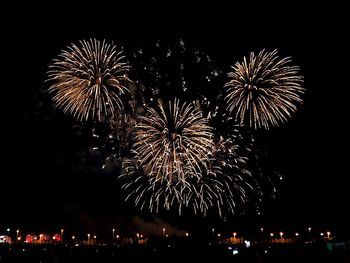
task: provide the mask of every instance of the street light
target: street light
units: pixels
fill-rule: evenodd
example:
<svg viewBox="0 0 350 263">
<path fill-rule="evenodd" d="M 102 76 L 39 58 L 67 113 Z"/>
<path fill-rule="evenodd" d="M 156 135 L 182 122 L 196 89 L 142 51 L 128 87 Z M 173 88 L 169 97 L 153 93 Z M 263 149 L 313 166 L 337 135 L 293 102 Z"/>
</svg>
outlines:
<svg viewBox="0 0 350 263">
<path fill-rule="evenodd" d="M 114 238 L 115 232 L 115 228 L 113 228 L 112 231 L 112 244 L 114 244 Z"/>
<path fill-rule="evenodd" d="M 88 240 L 88 244 L 90 244 L 90 233 L 87 234 Z"/>
<path fill-rule="evenodd" d="M 189 233 L 187 231 L 185 235 L 187 236 L 185 237 L 189 237 Z"/>
<path fill-rule="evenodd" d="M 235 232 L 233 232 L 234 240 L 236 237 L 237 233 Z"/>
<path fill-rule="evenodd" d="M 311 227 L 309 227 L 308 230 L 309 239 L 311 239 Z"/>
<path fill-rule="evenodd" d="M 299 235 L 298 231 L 297 233 L 296 231 L 295 236 L 298 237 Z"/>
<path fill-rule="evenodd" d="M 21 230 L 17 229 L 16 232 L 16 239 L 18 240 L 19 231 Z"/>
<path fill-rule="evenodd" d="M 63 243 L 63 237 L 64 229 L 62 227 L 61 232 L 61 243 Z"/>
<path fill-rule="evenodd" d="M 162 229 L 163 237 L 165 236 L 165 233 L 166 229 L 164 228 Z"/>
<path fill-rule="evenodd" d="M 278 233 L 280 234 L 280 237 L 282 240 L 283 236 L 283 232 Z"/>
<path fill-rule="evenodd" d="M 331 232 L 327 231 L 327 237 L 329 240 Z"/>
<path fill-rule="evenodd" d="M 273 237 L 275 235 L 272 233 L 270 233 L 270 237 Z"/>
</svg>

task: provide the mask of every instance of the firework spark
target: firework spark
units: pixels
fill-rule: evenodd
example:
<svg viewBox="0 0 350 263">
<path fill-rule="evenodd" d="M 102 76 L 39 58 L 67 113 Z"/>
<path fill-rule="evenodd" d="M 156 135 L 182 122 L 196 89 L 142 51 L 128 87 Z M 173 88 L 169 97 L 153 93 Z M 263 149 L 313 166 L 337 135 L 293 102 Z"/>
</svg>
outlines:
<svg viewBox="0 0 350 263">
<path fill-rule="evenodd" d="M 133 146 L 136 154 L 136 158 L 146 174 L 154 177 L 158 180 L 164 180 L 169 182 L 176 181 L 184 181 L 188 176 L 200 178 L 205 170 L 210 170 L 210 157 L 213 151 L 213 134 L 212 129 L 208 124 L 207 118 L 203 117 L 202 112 L 198 110 L 191 104 L 180 104 L 179 100 L 175 99 L 173 103 L 169 101 L 169 107 L 164 107 L 160 101 L 157 108 L 147 108 L 147 115 L 140 117 L 140 122 L 135 129 L 135 137 L 136 141 Z"/>
<path fill-rule="evenodd" d="M 129 81 L 126 75 L 129 69 L 128 65 L 124 62 L 124 57 L 121 50 L 119 53 L 115 45 L 94 39 L 90 39 L 89 41 L 81 40 L 78 45 L 72 44 L 57 57 L 49 67 L 48 76 L 48 81 L 52 82 L 48 92 L 54 93 L 53 99 L 57 107 L 62 109 L 66 113 L 72 115 L 82 122 L 91 119 L 101 121 L 103 117 L 109 118 L 114 116 L 117 110 L 123 109 L 123 103 L 121 99 L 121 95 L 128 92 L 128 88 L 124 85 Z"/>
<path fill-rule="evenodd" d="M 262 128 L 267 129 L 285 122 L 297 108 L 295 103 L 302 103 L 301 95 L 305 92 L 301 85 L 303 81 L 303 77 L 299 75 L 299 66 L 289 66 L 291 59 L 290 57 L 280 59 L 276 50 L 269 52 L 263 50 L 256 56 L 252 51 L 248 63 L 245 56 L 242 64 L 238 62 L 232 67 L 233 71 L 228 74 L 229 82 L 224 86 L 229 89 L 226 98 L 228 111 L 233 114 L 241 126 L 248 126 L 255 129 Z"/>
<path fill-rule="evenodd" d="M 208 98 L 213 98 L 217 96 L 217 92 L 222 85 L 221 80 L 222 71 L 214 65 L 213 61 L 207 53 L 197 49 L 192 43 L 179 39 L 171 39 L 166 41 L 160 40 L 149 46 L 144 46 L 130 54 L 132 69 L 133 79 L 137 79 L 145 87 L 144 98 L 145 102 L 153 101 L 159 98 L 166 100 L 173 100 L 175 97 L 187 102 L 195 101 L 204 110 L 209 106 L 210 102 Z M 216 90 L 215 86 L 219 87 Z"/>
</svg>

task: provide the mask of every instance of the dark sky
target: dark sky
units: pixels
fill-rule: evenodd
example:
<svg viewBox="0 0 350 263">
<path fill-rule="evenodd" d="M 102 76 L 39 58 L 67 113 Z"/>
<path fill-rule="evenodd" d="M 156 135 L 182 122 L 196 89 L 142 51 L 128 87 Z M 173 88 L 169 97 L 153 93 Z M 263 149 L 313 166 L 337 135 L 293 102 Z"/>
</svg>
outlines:
<svg viewBox="0 0 350 263">
<path fill-rule="evenodd" d="M 19 25 L 13 25 L 7 30 L 2 61 L 2 100 L 5 116 L 2 126 L 4 132 L 2 170 L 0 180 L 2 195 L 0 218 L 0 228 L 9 225 L 30 228 L 49 228 L 71 222 L 73 215 L 82 215 L 84 221 L 95 220 L 102 222 L 121 217 L 127 218 L 137 214 L 137 210 L 121 202 L 117 183 L 113 175 L 99 172 L 95 166 L 96 158 L 89 164 L 89 155 L 85 164 L 79 161 L 86 150 L 85 139 L 77 136 L 70 118 L 53 109 L 44 93 L 47 65 L 65 46 L 80 39 L 94 37 L 118 41 L 124 45 L 137 45 L 164 38 L 181 37 L 194 43 L 222 65 L 228 66 L 249 52 L 263 48 L 278 48 L 282 55 L 293 57 L 294 63 L 300 66 L 305 79 L 306 94 L 304 104 L 293 119 L 286 126 L 263 135 L 263 143 L 269 151 L 269 159 L 285 175 L 278 199 L 266 206 L 265 215 L 256 221 L 285 225 L 317 224 L 338 226 L 350 221 L 348 186 L 347 179 L 348 173 L 346 156 L 348 151 L 347 112 L 345 105 L 348 83 L 348 75 L 345 71 L 347 53 L 342 34 L 338 34 L 335 29 L 342 24 L 319 17 L 311 22 L 305 15 L 299 18 L 297 13 L 273 19 L 270 15 L 258 17 L 254 21 L 227 15 L 208 16 L 204 14 L 193 17 L 189 14 L 166 18 L 166 13 L 159 19 L 152 14 L 129 16 L 116 14 L 116 21 L 110 17 L 104 20 L 99 16 L 93 21 L 71 15 L 49 13 L 39 17 L 35 23 L 30 15 L 22 16 Z M 79 165 L 89 165 L 89 173 L 79 172 Z"/>
</svg>

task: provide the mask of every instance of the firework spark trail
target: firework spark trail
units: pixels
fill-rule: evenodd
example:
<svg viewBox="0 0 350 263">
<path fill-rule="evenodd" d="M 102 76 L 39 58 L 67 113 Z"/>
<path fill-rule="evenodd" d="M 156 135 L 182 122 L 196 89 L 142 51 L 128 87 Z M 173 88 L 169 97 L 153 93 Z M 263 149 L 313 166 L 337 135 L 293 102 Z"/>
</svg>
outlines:
<svg viewBox="0 0 350 263">
<path fill-rule="evenodd" d="M 133 199 L 136 206 L 139 206 L 141 210 L 143 209 L 147 209 L 151 212 L 159 213 L 159 210 L 163 208 L 167 210 L 176 206 L 178 206 L 179 215 L 181 214 L 184 201 L 185 193 L 188 189 L 184 182 L 172 182 L 170 183 L 144 174 L 143 169 L 137 165 L 137 161 L 130 159 L 126 159 L 123 163 L 123 174 L 119 177 L 126 181 L 122 188 L 126 190 L 127 195 L 125 200 Z"/>
<path fill-rule="evenodd" d="M 226 98 L 228 111 L 234 116 L 241 126 L 248 126 L 255 129 L 262 128 L 267 129 L 285 122 L 297 108 L 295 104 L 302 103 L 301 95 L 304 93 L 304 89 L 301 85 L 303 81 L 303 77 L 299 75 L 299 67 L 295 66 L 289 66 L 291 59 L 290 57 L 280 59 L 277 54 L 277 50 L 270 52 L 263 50 L 256 56 L 252 51 L 248 63 L 245 56 L 242 64 L 238 62 L 232 67 L 233 71 L 228 74 L 229 80 L 226 85 L 228 92 Z"/>
<path fill-rule="evenodd" d="M 199 213 L 206 215 L 207 213 L 216 211 L 221 217 L 225 214 L 233 214 L 248 201 L 250 192 L 255 190 L 250 183 L 251 175 L 249 171 L 245 169 L 247 158 L 240 155 L 240 147 L 237 143 L 236 135 L 231 135 L 226 139 L 222 136 L 214 141 L 214 148 L 210 160 L 210 170 L 202 171 L 199 177 L 189 176 L 181 180 L 167 180 L 163 178 L 155 176 L 151 176 L 147 174 L 148 170 L 143 168 L 137 160 L 127 159 L 123 164 L 123 174 L 119 177 L 124 180 L 123 188 L 127 194 L 125 200 L 132 200 L 142 209 L 147 209 L 152 212 L 158 212 L 162 209 L 178 209 L 179 215 L 187 208 L 192 209 L 196 215 Z"/>
<path fill-rule="evenodd" d="M 138 166 L 135 160 L 128 159 L 122 164 L 124 165 L 123 174 L 119 177 L 124 180 L 123 188 L 127 194 L 125 200 L 133 200 L 136 206 L 138 206 L 142 209 L 147 209 L 151 212 L 158 212 L 162 209 L 168 210 L 173 209 L 177 209 L 180 216 L 186 208 L 192 209 L 195 214 L 199 213 L 206 215 L 209 211 L 213 212 L 216 210 L 220 217 L 227 213 L 233 214 L 237 211 L 237 206 L 247 201 L 247 190 L 251 190 L 251 186 L 247 182 L 245 177 L 231 171 L 230 173 L 221 173 L 218 167 L 215 173 L 203 174 L 201 178 L 187 178 L 183 181 L 171 182 L 162 181 L 154 177 L 145 175 L 142 168 Z"/>
<path fill-rule="evenodd" d="M 48 76 L 48 81 L 52 83 L 48 91 L 54 94 L 53 100 L 58 108 L 61 108 L 64 112 L 73 116 L 81 121 L 86 121 L 89 119 L 95 119 L 101 122 L 103 117 L 113 117 L 117 111 L 123 108 L 123 103 L 121 99 L 121 95 L 128 92 L 128 88 L 124 84 L 129 80 L 126 75 L 129 70 L 129 66 L 124 62 L 124 57 L 121 51 L 117 53 L 117 49 L 115 45 L 94 39 L 90 39 L 89 41 L 81 40 L 78 45 L 72 44 L 57 57 L 49 67 Z"/>
<path fill-rule="evenodd" d="M 244 144 L 240 134 L 237 130 L 232 130 L 226 135 L 221 134 L 215 144 L 214 161 L 216 165 L 220 167 L 221 171 L 224 176 L 218 178 L 222 190 L 220 197 L 216 199 L 218 203 L 216 206 L 220 215 L 226 212 L 233 214 L 238 210 L 238 206 L 242 208 L 246 202 L 251 201 L 252 192 L 256 191 L 254 181 L 251 173 L 248 169 L 248 159 L 247 155 L 251 150 Z"/>
<path fill-rule="evenodd" d="M 212 128 L 208 124 L 207 119 L 203 117 L 202 113 L 191 104 L 180 104 L 179 100 L 175 99 L 174 102 L 169 102 L 169 107 L 164 107 L 160 101 L 157 108 L 147 108 L 147 114 L 140 117 L 140 122 L 135 129 L 135 142 L 133 146 L 136 158 L 146 174 L 153 176 L 160 180 L 170 181 L 184 181 L 188 176 L 200 178 L 203 172 L 210 169 L 210 156 L 214 149 Z"/>
</svg>

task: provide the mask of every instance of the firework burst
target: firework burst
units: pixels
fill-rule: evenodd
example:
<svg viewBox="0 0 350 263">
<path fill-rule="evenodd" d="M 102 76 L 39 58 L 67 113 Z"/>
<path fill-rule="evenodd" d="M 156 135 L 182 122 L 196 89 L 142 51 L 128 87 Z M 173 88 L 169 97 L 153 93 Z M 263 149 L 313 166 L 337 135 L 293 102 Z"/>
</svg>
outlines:
<svg viewBox="0 0 350 263">
<path fill-rule="evenodd" d="M 295 66 L 289 66 L 291 59 L 290 57 L 281 59 L 277 54 L 277 50 L 270 52 L 263 50 L 256 56 L 252 51 L 248 62 L 245 56 L 242 64 L 238 62 L 232 67 L 233 71 L 228 74 L 230 81 L 224 86 L 229 89 L 226 98 L 228 111 L 233 114 L 241 126 L 248 126 L 255 129 L 262 128 L 267 129 L 285 122 L 297 108 L 295 104 L 303 102 L 300 96 L 305 92 L 301 85 L 303 81 L 303 77 L 299 75 L 299 67 Z"/>
<path fill-rule="evenodd" d="M 184 181 L 188 177 L 193 177 L 200 178 L 204 171 L 210 170 L 210 157 L 214 149 L 212 128 L 208 124 L 207 119 L 203 117 L 202 113 L 191 104 L 180 104 L 179 100 L 175 99 L 174 102 L 169 102 L 169 107 L 164 107 L 160 101 L 157 108 L 147 108 L 147 112 L 145 116 L 140 116 L 140 122 L 135 129 L 135 142 L 133 146 L 136 158 L 146 174 L 160 180 L 164 180 L 170 183 L 180 181 Z"/>
<path fill-rule="evenodd" d="M 49 67 L 48 76 L 48 80 L 52 83 L 48 91 L 54 93 L 53 100 L 58 108 L 61 108 L 64 112 L 73 116 L 82 122 L 91 119 L 102 121 L 103 117 L 109 118 L 114 116 L 118 110 L 123 109 L 123 103 L 121 99 L 122 94 L 127 93 L 128 89 L 125 84 L 129 81 L 126 75 L 129 69 L 128 65 L 124 62 L 124 57 L 121 51 L 119 53 L 115 45 L 94 39 L 90 39 L 89 41 L 81 40 L 78 45 L 72 44 L 57 57 Z"/>
</svg>

